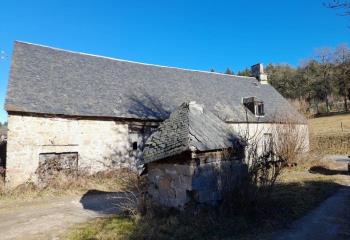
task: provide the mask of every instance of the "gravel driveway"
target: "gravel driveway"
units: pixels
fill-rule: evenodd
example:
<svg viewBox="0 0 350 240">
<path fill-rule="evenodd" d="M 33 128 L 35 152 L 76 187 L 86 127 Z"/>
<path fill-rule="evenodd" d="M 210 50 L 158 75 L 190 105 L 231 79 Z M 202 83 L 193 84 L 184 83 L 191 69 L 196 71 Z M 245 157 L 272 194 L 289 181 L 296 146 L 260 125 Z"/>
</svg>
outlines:
<svg viewBox="0 0 350 240">
<path fill-rule="evenodd" d="M 91 191 L 83 196 L 57 198 L 53 199 L 38 200 L 31 202 L 27 202 L 19 204 L 0 204 L 0 240 L 15 239 L 58 239 L 58 236 L 64 232 L 69 227 L 75 224 L 84 222 L 97 217 L 106 216 L 110 214 L 117 213 L 118 209 L 115 205 L 115 198 L 119 193 L 99 193 L 95 191 Z"/>
</svg>

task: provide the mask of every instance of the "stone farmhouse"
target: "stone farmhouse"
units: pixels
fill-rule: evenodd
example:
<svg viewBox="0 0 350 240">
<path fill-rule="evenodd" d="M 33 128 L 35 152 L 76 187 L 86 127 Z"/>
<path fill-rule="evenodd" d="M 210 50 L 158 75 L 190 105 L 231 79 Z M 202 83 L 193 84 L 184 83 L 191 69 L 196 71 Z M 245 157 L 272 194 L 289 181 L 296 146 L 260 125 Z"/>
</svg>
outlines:
<svg viewBox="0 0 350 240">
<path fill-rule="evenodd" d="M 6 168 L 6 180 L 8 184 L 14 186 L 30 180 L 38 181 L 44 177 L 42 169 L 49 169 L 45 164 L 51 161 L 59 162 L 61 169 L 72 168 L 86 171 L 91 173 L 111 168 L 124 167 L 136 167 L 142 159 L 143 144 L 153 131 L 178 107 L 184 102 L 195 101 L 203 105 L 236 132 L 246 132 L 250 134 L 271 137 L 270 127 L 280 123 L 278 119 L 288 119 L 302 131 L 308 140 L 308 133 L 305 119 L 268 83 L 261 64 L 255 65 L 253 69 L 254 76 L 246 77 L 146 64 L 69 51 L 23 42 L 15 42 L 6 99 L 5 108 L 8 113 L 8 134 Z"/>
</svg>

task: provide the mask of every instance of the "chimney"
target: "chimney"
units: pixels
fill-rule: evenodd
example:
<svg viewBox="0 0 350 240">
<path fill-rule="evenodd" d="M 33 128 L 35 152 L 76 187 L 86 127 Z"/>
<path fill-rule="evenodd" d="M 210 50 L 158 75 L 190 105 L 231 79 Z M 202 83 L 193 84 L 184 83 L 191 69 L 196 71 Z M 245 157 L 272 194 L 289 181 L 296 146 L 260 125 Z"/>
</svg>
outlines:
<svg viewBox="0 0 350 240">
<path fill-rule="evenodd" d="M 258 81 L 262 84 L 268 84 L 267 79 L 267 75 L 264 73 L 263 64 L 259 63 L 257 64 L 256 64 L 252 66 L 251 67 L 252 76 L 256 78 L 257 78 Z"/>
</svg>

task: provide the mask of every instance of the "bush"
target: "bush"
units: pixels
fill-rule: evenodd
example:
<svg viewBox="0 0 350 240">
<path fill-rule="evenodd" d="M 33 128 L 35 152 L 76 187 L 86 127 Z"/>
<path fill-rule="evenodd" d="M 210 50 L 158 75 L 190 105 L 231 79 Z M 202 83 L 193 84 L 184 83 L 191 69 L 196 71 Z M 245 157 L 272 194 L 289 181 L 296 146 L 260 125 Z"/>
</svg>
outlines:
<svg viewBox="0 0 350 240">
<path fill-rule="evenodd" d="M 118 177 L 118 181 L 122 191 L 123 195 L 119 197 L 117 205 L 121 211 L 130 216 L 136 218 L 141 215 L 145 215 L 149 206 L 150 202 L 146 197 L 147 185 L 147 180 L 145 176 L 140 176 L 134 171 L 128 169 L 124 169 Z"/>
</svg>

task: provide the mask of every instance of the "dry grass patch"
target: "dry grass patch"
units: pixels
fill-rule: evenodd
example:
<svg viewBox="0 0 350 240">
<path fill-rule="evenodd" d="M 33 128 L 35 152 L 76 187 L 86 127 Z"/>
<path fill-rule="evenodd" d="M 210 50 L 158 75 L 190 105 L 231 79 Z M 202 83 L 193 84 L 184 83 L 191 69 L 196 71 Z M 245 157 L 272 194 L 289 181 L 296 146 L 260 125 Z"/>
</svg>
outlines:
<svg viewBox="0 0 350 240">
<path fill-rule="evenodd" d="M 350 113 L 348 114 L 344 114 L 331 116 L 321 117 L 309 119 L 310 134 L 315 135 L 324 136 L 339 135 L 346 134 L 350 134 Z"/>
<path fill-rule="evenodd" d="M 340 135 L 320 136 L 312 136 L 311 134 L 311 148 L 315 151 L 321 151 L 327 154 L 350 154 L 350 134 L 344 134 Z"/>
<path fill-rule="evenodd" d="M 13 189 L 5 188 L 3 183 L 1 184 L 0 191 L 0 202 L 13 201 L 25 201 L 45 198 L 50 197 L 56 197 L 68 195 L 74 195 L 81 194 L 91 189 L 96 189 L 102 191 L 120 191 L 123 184 L 120 179 L 122 179 L 125 172 L 124 170 L 117 170 L 115 171 L 109 171 L 101 172 L 91 175 L 81 173 L 77 175 L 58 174 L 54 179 L 44 186 L 39 187 L 30 181 L 20 185 Z"/>
<path fill-rule="evenodd" d="M 309 120 L 310 136 L 310 141 L 312 150 L 329 154 L 350 154 L 350 114 L 341 114 L 343 115 L 338 115 L 323 117 L 314 118 Z"/>
</svg>

